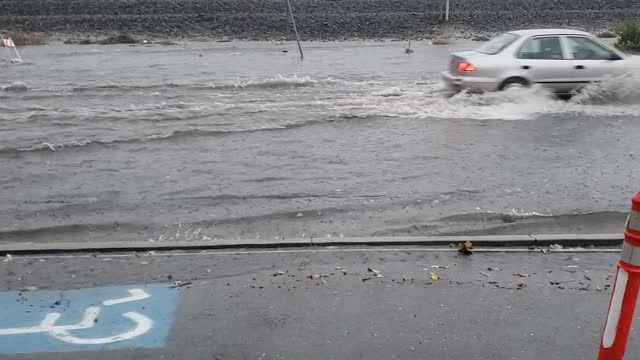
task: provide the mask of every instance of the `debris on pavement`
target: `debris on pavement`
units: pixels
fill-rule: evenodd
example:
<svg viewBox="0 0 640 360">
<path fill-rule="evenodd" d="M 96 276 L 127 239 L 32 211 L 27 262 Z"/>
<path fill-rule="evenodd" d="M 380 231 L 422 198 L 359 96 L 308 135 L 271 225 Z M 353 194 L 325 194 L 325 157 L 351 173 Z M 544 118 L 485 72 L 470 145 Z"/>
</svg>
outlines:
<svg viewBox="0 0 640 360">
<path fill-rule="evenodd" d="M 550 281 L 549 283 L 552 285 L 556 286 L 564 283 L 569 283 L 577 281 L 575 280 L 568 280 L 566 281 Z"/>
<path fill-rule="evenodd" d="M 141 261 L 140 264 L 145 265 L 147 265 L 151 263 L 148 261 Z"/>
<path fill-rule="evenodd" d="M 299 218 L 300 217 L 304 217 L 304 214 L 300 212 L 301 213 L 299 213 L 295 216 Z"/>
<path fill-rule="evenodd" d="M 276 276 L 280 276 L 285 274 L 285 272 L 283 271 L 278 271 L 272 275 L 275 277 Z"/>
<path fill-rule="evenodd" d="M 440 279 L 439 275 L 435 274 L 437 273 L 431 272 L 430 274 L 431 280 L 436 281 Z"/>
<path fill-rule="evenodd" d="M 488 267 L 487 270 L 490 271 L 502 271 L 502 269 L 501 268 L 493 267 Z"/>
<path fill-rule="evenodd" d="M 531 275 L 527 273 L 515 273 L 512 275 L 516 276 L 526 278 L 524 277 L 528 277 Z"/>
<path fill-rule="evenodd" d="M 174 281 L 172 285 L 169 287 L 173 288 L 177 288 L 187 286 L 192 284 L 192 282 L 188 281 Z"/>
<path fill-rule="evenodd" d="M 367 270 L 369 274 L 367 277 L 362 278 L 362 281 L 366 281 L 371 279 L 374 278 L 381 278 L 383 277 L 381 271 L 372 268 L 368 268 Z"/>
<path fill-rule="evenodd" d="M 482 271 L 478 272 L 482 275 L 487 276 L 485 277 L 490 277 L 490 274 Z"/>
<path fill-rule="evenodd" d="M 497 281 L 489 281 L 488 284 L 495 286 L 497 288 L 504 289 L 515 290 L 515 288 L 500 285 Z"/>
<path fill-rule="evenodd" d="M 312 274 L 307 276 L 307 278 L 314 280 L 319 280 L 323 278 L 329 277 L 330 275 L 331 274 L 318 273 L 316 274 Z"/>
<path fill-rule="evenodd" d="M 581 266 L 577 265 L 569 265 L 564 267 L 568 268 L 578 268 Z"/>
<path fill-rule="evenodd" d="M 471 255 L 473 247 L 472 242 L 468 241 L 467 241 L 463 243 L 461 242 L 457 244 L 457 248 L 460 253 L 467 255 Z"/>
<path fill-rule="evenodd" d="M 4 258 L 3 262 L 9 262 L 13 261 L 13 256 L 10 254 L 6 254 L 5 259 Z"/>
<path fill-rule="evenodd" d="M 434 269 L 448 269 L 449 267 L 450 266 L 438 265 L 431 265 L 431 268 Z"/>
<path fill-rule="evenodd" d="M 520 289 L 526 288 L 527 286 L 527 284 L 525 283 L 519 283 L 518 285 L 517 283 L 517 288 Z"/>
<path fill-rule="evenodd" d="M 556 250 L 563 249 L 563 246 L 559 244 L 553 244 L 548 247 L 551 249 Z"/>
<path fill-rule="evenodd" d="M 22 292 L 30 292 L 37 291 L 39 288 L 35 286 L 30 286 L 26 287 L 20 290 Z"/>
<path fill-rule="evenodd" d="M 372 273 L 375 277 L 381 278 L 383 277 L 381 272 L 372 268 L 368 268 L 368 272 Z"/>
<path fill-rule="evenodd" d="M 585 275 L 583 275 L 586 280 L 591 281 L 592 280 L 589 276 Z"/>
</svg>

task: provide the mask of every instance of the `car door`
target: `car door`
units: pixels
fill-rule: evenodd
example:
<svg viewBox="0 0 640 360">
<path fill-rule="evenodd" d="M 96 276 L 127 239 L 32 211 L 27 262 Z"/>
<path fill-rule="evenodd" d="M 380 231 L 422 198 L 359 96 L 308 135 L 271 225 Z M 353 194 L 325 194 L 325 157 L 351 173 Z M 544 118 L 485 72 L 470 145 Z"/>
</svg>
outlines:
<svg viewBox="0 0 640 360">
<path fill-rule="evenodd" d="M 565 40 L 571 61 L 572 67 L 572 77 L 576 83 L 587 83 L 595 81 L 601 81 L 607 78 L 621 76 L 628 70 L 626 61 L 614 51 L 586 36 L 572 35 L 567 35 Z"/>
<path fill-rule="evenodd" d="M 532 37 L 525 42 L 518 51 L 517 56 L 518 62 L 523 74 L 533 83 L 542 84 L 557 92 L 567 92 L 571 89 L 572 73 L 572 67 L 562 40 L 560 35 L 545 35 Z"/>
</svg>

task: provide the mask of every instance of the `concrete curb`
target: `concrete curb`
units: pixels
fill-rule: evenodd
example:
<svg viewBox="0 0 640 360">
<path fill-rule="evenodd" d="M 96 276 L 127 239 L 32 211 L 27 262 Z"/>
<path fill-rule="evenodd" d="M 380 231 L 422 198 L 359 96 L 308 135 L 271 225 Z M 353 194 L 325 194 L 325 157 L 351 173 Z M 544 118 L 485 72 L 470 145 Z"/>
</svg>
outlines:
<svg viewBox="0 0 640 360">
<path fill-rule="evenodd" d="M 224 249 L 237 248 L 269 248 L 323 246 L 374 246 L 397 245 L 444 246 L 454 243 L 469 241 L 473 242 L 475 246 L 490 246 L 494 247 L 509 246 L 547 246 L 553 244 L 578 247 L 583 246 L 620 246 L 623 240 L 623 234 L 543 234 L 539 235 L 506 235 L 484 236 L 424 236 L 402 237 L 364 237 L 318 238 L 313 239 L 301 238 L 266 240 L 216 240 L 185 242 L 104 242 L 82 243 L 16 243 L 0 244 L 0 255 L 13 254 L 33 254 L 75 252 L 106 252 L 129 251 L 169 250 Z"/>
</svg>

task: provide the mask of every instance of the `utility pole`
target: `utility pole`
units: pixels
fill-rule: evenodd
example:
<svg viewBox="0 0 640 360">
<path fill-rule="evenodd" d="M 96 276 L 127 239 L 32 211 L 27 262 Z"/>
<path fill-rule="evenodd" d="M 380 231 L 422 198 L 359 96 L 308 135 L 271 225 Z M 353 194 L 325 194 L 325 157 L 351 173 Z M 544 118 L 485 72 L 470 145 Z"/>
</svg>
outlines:
<svg viewBox="0 0 640 360">
<path fill-rule="evenodd" d="M 301 46 L 296 24 L 294 16 L 292 10 L 292 8 L 290 0 L 287 0 L 287 4 L 293 26 L 294 31 L 296 36 L 298 48 L 299 48 L 300 56 L 301 60 L 305 59 L 304 58 L 303 52 Z"/>
</svg>

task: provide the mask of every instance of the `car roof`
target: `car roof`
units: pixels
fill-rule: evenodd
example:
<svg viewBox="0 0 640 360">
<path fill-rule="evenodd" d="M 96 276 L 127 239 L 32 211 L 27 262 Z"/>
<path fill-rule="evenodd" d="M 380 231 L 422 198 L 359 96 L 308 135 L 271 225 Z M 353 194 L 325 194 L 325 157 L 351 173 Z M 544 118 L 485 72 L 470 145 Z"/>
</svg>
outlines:
<svg viewBox="0 0 640 360">
<path fill-rule="evenodd" d="M 523 30 L 520 30 L 508 32 L 510 33 L 522 36 L 548 35 L 585 35 L 589 36 L 592 34 L 583 31 L 568 29 L 527 29 Z"/>
</svg>

